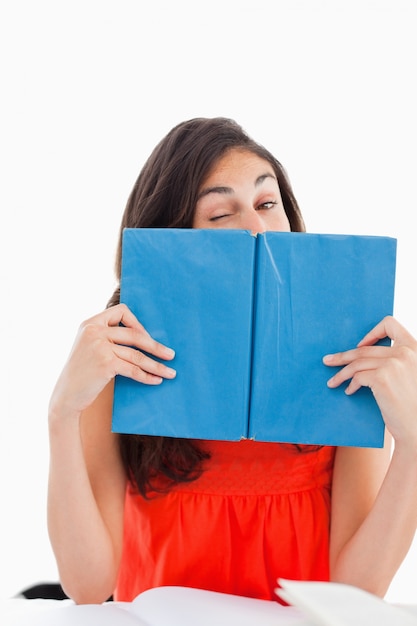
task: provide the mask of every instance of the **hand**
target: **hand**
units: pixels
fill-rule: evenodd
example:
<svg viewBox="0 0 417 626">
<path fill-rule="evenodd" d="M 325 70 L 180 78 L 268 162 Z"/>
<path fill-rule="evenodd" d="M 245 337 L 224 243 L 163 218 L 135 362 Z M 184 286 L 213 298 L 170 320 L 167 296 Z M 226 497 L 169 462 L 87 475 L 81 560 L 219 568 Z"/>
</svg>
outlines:
<svg viewBox="0 0 417 626">
<path fill-rule="evenodd" d="M 175 370 L 147 356 L 144 352 L 165 360 L 171 360 L 175 355 L 174 351 L 154 340 L 124 303 L 110 308 L 82 323 L 67 362 L 53 392 L 50 404 L 51 408 L 59 406 L 59 412 L 77 415 L 92 403 L 108 382 L 119 374 L 149 385 L 159 385 L 165 378 L 172 379 L 176 374 Z"/>
<path fill-rule="evenodd" d="M 381 411 L 386 426 L 396 441 L 400 441 L 417 446 L 417 342 L 409 332 L 393 317 L 388 316 L 373 328 L 359 343 L 355 349 L 325 356 L 323 362 L 330 366 L 344 366 L 328 382 L 328 387 L 337 387 L 344 382 L 350 381 L 346 389 L 346 394 L 353 394 L 363 385 L 371 389 Z M 379 340 L 388 336 L 392 341 L 392 346 L 379 346 L 373 345 Z"/>
</svg>

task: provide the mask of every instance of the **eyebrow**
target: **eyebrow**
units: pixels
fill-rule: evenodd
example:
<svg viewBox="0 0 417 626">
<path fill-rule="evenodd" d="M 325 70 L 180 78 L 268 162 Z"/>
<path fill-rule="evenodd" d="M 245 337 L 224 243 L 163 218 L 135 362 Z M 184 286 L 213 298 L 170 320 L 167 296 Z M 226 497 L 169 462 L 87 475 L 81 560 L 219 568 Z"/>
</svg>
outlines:
<svg viewBox="0 0 417 626">
<path fill-rule="evenodd" d="M 212 193 L 224 194 L 226 195 L 235 193 L 234 192 L 233 188 L 226 186 L 214 186 L 208 187 L 203 189 L 198 195 L 197 200 L 198 200 Z M 276 176 L 270 173 L 266 173 L 261 175 L 256 178 L 254 186 L 257 187 L 263 183 L 267 178 L 271 178 L 276 181 Z"/>
</svg>

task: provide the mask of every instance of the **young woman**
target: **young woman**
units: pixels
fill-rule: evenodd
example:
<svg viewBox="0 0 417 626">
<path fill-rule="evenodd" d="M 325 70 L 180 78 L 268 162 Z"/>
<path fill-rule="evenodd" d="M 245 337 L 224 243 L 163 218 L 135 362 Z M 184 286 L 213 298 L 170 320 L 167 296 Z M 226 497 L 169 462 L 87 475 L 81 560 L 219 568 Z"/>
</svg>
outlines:
<svg viewBox="0 0 417 626">
<path fill-rule="evenodd" d="M 214 442 L 110 433 L 114 376 L 120 374 L 152 386 L 175 376 L 172 347 L 158 344 L 120 300 L 118 289 L 105 310 L 81 325 L 72 350 L 53 391 L 49 408 L 50 472 L 48 503 L 49 532 L 64 590 L 78 603 L 101 602 L 111 596 L 128 602 L 145 589 L 160 585 L 184 585 L 275 600 L 276 578 L 335 580 L 352 584 L 383 596 L 411 544 L 417 521 L 417 342 L 393 317 L 384 318 L 362 341 L 347 352 L 326 356 L 323 361 L 330 366 L 343 366 L 334 376 L 329 368 L 329 387 L 349 381 L 346 393 L 354 393 L 362 386 L 370 387 L 380 408 L 388 431 L 384 449 L 331 448 L 256 442 Z M 121 230 L 125 227 L 237 228 L 254 231 L 304 231 L 303 219 L 282 165 L 265 149 L 256 143 L 231 119 L 193 119 L 176 126 L 155 148 L 136 181 L 123 216 Z M 373 344 L 386 335 L 393 341 L 389 348 Z M 121 245 L 119 241 L 116 270 L 120 278 Z M 391 438 L 396 442 L 391 454 Z"/>
</svg>

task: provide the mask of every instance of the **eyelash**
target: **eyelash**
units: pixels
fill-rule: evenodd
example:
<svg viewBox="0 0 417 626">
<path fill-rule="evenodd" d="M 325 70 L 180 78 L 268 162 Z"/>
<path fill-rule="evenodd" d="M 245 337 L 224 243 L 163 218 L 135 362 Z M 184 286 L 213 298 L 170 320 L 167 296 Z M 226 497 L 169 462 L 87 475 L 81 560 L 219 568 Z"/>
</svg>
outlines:
<svg viewBox="0 0 417 626">
<path fill-rule="evenodd" d="M 208 220 L 211 222 L 214 222 L 219 220 L 225 217 L 227 217 L 227 214 L 223 215 L 212 217 Z"/>
<path fill-rule="evenodd" d="M 265 209 L 268 210 L 272 208 L 279 203 L 277 201 L 273 201 L 271 200 L 260 204 L 256 209 L 257 210 L 261 210 Z M 224 217 L 226 217 L 230 214 L 223 214 L 225 215 L 221 215 L 210 218 L 211 223 L 212 222 L 217 221 L 223 218 Z M 271 206 L 266 206 L 269 205 Z"/>
<path fill-rule="evenodd" d="M 260 204 L 257 208 L 258 211 L 261 207 L 269 209 L 276 205 L 277 205 L 277 201 L 274 201 L 270 200 L 272 201 L 267 201 L 263 203 Z M 272 205 L 267 207 L 266 205 Z"/>
</svg>

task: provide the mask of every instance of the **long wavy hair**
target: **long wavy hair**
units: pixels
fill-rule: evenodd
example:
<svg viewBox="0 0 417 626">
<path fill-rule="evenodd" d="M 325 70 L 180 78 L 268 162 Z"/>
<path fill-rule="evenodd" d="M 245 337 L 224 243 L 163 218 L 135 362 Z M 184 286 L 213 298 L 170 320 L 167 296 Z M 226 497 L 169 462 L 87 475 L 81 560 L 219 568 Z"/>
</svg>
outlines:
<svg viewBox="0 0 417 626">
<path fill-rule="evenodd" d="M 156 146 L 143 167 L 130 194 L 121 222 L 116 254 L 115 268 L 118 285 L 107 305 L 119 304 L 123 228 L 191 228 L 199 192 L 205 179 L 220 158 L 230 149 L 244 149 L 269 162 L 276 175 L 285 211 L 292 231 L 305 232 L 305 227 L 303 218 L 285 170 L 279 161 L 265 148 L 256 142 L 233 120 L 221 117 L 213 118 L 196 118 L 178 124 Z M 132 485 L 146 498 L 150 492 L 165 492 L 177 483 L 195 480 L 201 474 L 203 463 L 209 456 L 195 441 L 186 439 L 167 437 L 132 435 L 119 435 L 121 454 L 126 473 Z"/>
</svg>

